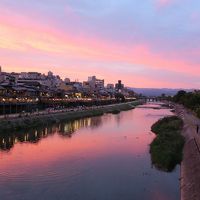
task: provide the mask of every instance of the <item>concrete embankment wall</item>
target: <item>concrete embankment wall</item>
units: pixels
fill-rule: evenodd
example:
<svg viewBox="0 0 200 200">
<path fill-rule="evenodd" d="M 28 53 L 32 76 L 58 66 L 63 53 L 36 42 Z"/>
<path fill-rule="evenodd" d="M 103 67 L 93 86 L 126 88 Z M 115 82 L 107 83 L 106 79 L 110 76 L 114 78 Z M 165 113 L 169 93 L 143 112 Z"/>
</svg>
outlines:
<svg viewBox="0 0 200 200">
<path fill-rule="evenodd" d="M 0 122 L 0 132 L 4 132 L 14 130 L 33 128 L 39 126 L 46 126 L 53 123 L 58 123 L 65 120 L 73 120 L 82 118 L 87 117 L 99 116 L 104 114 L 105 113 L 110 113 L 114 111 L 118 111 L 129 110 L 133 108 L 138 105 L 144 103 L 141 101 L 136 101 L 132 102 L 124 103 L 104 106 L 103 107 L 91 108 L 87 110 L 82 110 L 66 112 L 53 113 L 49 114 L 29 116 L 19 118 L 7 119 L 2 119 Z"/>
<path fill-rule="evenodd" d="M 200 200 L 200 130 L 198 134 L 196 130 L 198 123 L 200 126 L 200 119 L 195 116 L 193 112 L 185 108 L 181 105 L 175 103 L 174 107 L 177 115 L 183 119 L 184 123 L 182 134 L 185 138 L 185 143 L 183 151 L 183 159 L 181 164 L 180 183 L 181 200 Z"/>
<path fill-rule="evenodd" d="M 181 165 L 181 200 L 199 200 L 200 198 L 200 156 L 198 148 L 194 139 L 190 139 L 192 140 L 186 142 L 184 149 L 184 158 Z"/>
<path fill-rule="evenodd" d="M 196 137 L 195 136 L 194 138 L 192 133 L 196 133 L 193 127 L 192 128 L 187 125 L 186 124 L 183 132 L 183 136 L 184 134 L 186 140 L 185 145 L 183 151 L 183 159 L 181 165 L 181 185 L 180 190 L 181 188 L 181 200 L 199 200 L 200 198 L 200 151 L 199 142 L 198 142 Z"/>
</svg>

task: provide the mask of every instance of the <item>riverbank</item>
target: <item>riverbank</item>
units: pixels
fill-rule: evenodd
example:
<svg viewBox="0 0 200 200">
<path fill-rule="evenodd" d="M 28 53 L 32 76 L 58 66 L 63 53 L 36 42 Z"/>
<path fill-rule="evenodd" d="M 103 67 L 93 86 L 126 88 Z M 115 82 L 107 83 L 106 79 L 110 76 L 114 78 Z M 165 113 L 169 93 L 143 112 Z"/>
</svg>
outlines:
<svg viewBox="0 0 200 200">
<path fill-rule="evenodd" d="M 183 122 L 179 117 L 175 116 L 170 116 L 172 117 L 166 117 L 161 119 L 154 124 L 151 128 L 152 132 L 153 132 L 157 135 L 156 137 L 150 145 L 150 150 L 152 163 L 159 169 L 163 171 L 167 171 L 168 172 L 173 171 L 177 164 L 180 164 L 182 160 L 182 154 L 184 143 L 184 138 L 181 134 L 181 131 L 183 126 Z"/>
<path fill-rule="evenodd" d="M 189 110 L 185 108 L 181 105 L 174 105 L 176 113 L 179 116 L 183 119 L 184 123 L 184 127 L 182 133 L 182 134 L 185 138 L 185 145 L 183 151 L 183 160 L 181 164 L 181 173 L 180 177 L 181 185 L 180 189 L 181 191 L 181 200 L 199 200 L 200 198 L 200 144 L 200 131 L 198 134 L 196 130 L 197 124 L 200 125 L 200 119 L 199 119 Z"/>
<path fill-rule="evenodd" d="M 129 110 L 135 108 L 135 106 L 142 104 L 142 101 L 134 101 L 132 102 L 124 103 L 101 106 L 92 107 L 78 110 L 70 111 L 67 112 L 61 111 L 53 113 L 45 113 L 38 115 L 30 115 L 16 118 L 6 119 L 2 119 L 0 122 L 0 133 L 3 132 L 15 130 L 26 129 L 32 128 L 40 126 L 47 126 L 50 124 L 54 123 L 58 123 L 62 121 L 65 121 L 78 119 L 86 117 L 100 116 L 106 113 L 116 113 L 116 114 L 122 111 Z"/>
</svg>

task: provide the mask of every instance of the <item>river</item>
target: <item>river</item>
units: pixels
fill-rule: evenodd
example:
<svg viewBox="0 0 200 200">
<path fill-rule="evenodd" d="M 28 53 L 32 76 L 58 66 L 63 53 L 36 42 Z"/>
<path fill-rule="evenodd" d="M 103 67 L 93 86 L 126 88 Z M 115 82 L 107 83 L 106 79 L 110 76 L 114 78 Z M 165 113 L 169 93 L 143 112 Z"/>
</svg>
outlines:
<svg viewBox="0 0 200 200">
<path fill-rule="evenodd" d="M 54 200 L 52 199 L 61 200 L 175 200 L 180 199 L 179 182 L 180 168 L 178 165 L 173 172 L 168 173 L 157 170 L 151 163 L 149 151 L 149 145 L 155 136 L 150 130 L 152 124 L 162 117 L 173 114 L 167 109 L 152 109 L 150 104 L 144 108 L 140 107 L 133 110 L 122 112 L 117 115 L 108 114 L 100 117 L 88 118 L 83 119 L 28 131 L 12 133 L 0 135 L 0 199 L 5 200 Z"/>
</svg>

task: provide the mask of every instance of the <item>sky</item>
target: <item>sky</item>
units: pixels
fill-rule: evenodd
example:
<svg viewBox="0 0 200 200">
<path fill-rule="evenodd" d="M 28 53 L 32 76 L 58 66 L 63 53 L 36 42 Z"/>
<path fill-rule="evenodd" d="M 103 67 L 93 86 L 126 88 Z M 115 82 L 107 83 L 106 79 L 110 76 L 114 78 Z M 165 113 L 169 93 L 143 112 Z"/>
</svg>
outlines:
<svg viewBox="0 0 200 200">
<path fill-rule="evenodd" d="M 95 75 L 99 78 L 104 78 L 107 83 L 115 83 L 119 78 L 128 86 L 132 87 L 175 88 L 200 88 L 200 0 L 38 0 L 0 0 L 0 64 L 5 72 L 37 71 L 42 73 L 46 73 L 50 70 L 64 78 L 68 77 L 72 80 L 78 79 L 80 81 L 87 80 L 88 76 Z"/>
</svg>

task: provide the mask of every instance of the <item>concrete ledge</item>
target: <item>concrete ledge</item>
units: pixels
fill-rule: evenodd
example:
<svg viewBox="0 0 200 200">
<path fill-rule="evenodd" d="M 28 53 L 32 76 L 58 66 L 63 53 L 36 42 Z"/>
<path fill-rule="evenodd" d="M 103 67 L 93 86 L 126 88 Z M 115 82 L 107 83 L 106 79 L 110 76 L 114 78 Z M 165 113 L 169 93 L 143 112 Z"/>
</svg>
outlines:
<svg viewBox="0 0 200 200">
<path fill-rule="evenodd" d="M 195 139 L 191 139 L 185 144 L 184 151 L 184 157 L 181 166 L 181 200 L 199 200 L 200 194 L 200 154 L 196 145 Z"/>
</svg>

